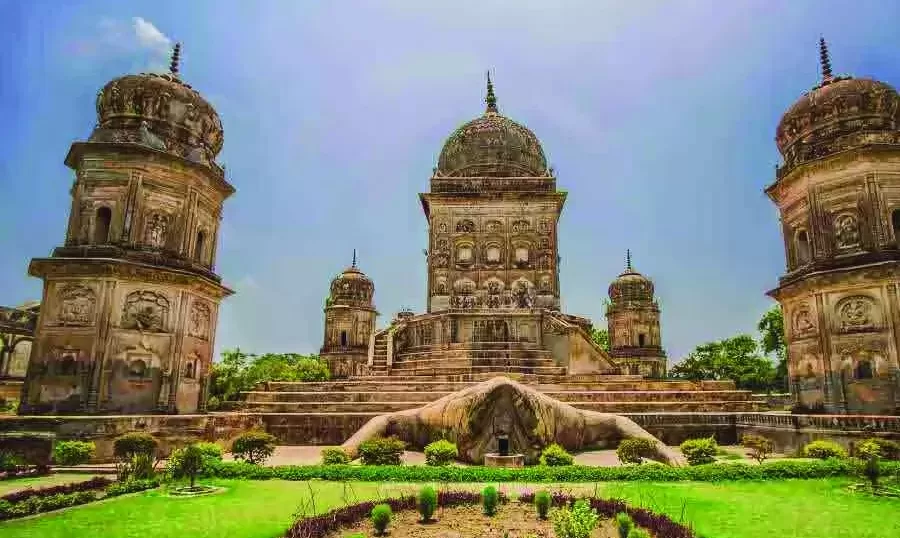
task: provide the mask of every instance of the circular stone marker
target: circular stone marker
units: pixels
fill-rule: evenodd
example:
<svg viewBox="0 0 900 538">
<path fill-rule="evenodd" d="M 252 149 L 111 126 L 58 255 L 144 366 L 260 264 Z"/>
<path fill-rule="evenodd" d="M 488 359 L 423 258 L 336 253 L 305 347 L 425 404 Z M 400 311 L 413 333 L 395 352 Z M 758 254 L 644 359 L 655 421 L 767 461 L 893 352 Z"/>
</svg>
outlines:
<svg viewBox="0 0 900 538">
<path fill-rule="evenodd" d="M 525 456 L 522 454 L 507 455 L 503 456 L 497 453 L 489 453 L 484 455 L 484 465 L 488 467 L 523 468 L 525 463 Z"/>
</svg>

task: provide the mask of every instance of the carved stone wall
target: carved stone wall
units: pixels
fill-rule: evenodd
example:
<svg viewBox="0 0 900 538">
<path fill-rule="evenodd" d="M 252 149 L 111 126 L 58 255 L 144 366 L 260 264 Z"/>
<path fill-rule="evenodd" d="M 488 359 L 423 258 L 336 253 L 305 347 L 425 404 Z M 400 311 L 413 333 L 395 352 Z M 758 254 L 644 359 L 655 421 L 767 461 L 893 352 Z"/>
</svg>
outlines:
<svg viewBox="0 0 900 538">
<path fill-rule="evenodd" d="M 375 330 L 377 313 L 374 309 L 341 305 L 333 305 L 325 308 L 325 332 L 323 345 L 319 355 L 328 363 L 331 371 L 332 378 L 339 379 L 362 374 L 367 361 L 370 338 Z"/>
</svg>

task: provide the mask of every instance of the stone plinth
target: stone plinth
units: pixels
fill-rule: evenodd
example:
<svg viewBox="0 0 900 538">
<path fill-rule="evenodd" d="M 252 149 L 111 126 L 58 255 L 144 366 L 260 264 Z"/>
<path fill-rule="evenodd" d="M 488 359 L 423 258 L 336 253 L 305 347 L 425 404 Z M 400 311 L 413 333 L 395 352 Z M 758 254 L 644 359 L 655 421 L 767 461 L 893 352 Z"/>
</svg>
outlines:
<svg viewBox="0 0 900 538">
<path fill-rule="evenodd" d="M 489 453 L 484 455 L 484 465 L 488 467 L 520 468 L 524 467 L 525 461 L 525 456 L 522 454 L 517 454 L 502 456 L 497 453 Z"/>
</svg>

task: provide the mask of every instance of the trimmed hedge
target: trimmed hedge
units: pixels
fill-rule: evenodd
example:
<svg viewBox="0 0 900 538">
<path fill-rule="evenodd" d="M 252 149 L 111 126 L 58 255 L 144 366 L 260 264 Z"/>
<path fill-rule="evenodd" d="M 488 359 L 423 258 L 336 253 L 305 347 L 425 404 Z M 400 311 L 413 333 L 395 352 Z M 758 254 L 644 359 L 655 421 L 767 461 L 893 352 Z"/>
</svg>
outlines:
<svg viewBox="0 0 900 538">
<path fill-rule="evenodd" d="M 769 461 L 761 465 L 737 464 L 712 464 L 684 467 L 673 467 L 657 464 L 616 467 L 561 466 L 532 466 L 521 469 L 485 467 L 429 466 L 387 466 L 329 465 L 264 467 L 237 462 L 218 462 L 209 466 L 207 475 L 223 478 L 252 479 L 260 480 L 275 479 L 302 481 L 317 479 L 332 481 L 395 482 L 586 482 L 613 481 L 707 481 L 800 479 L 858 475 L 863 467 L 861 461 L 832 459 L 807 461 Z M 886 474 L 900 472 L 900 462 L 883 462 L 882 468 Z"/>
<path fill-rule="evenodd" d="M 97 476 L 85 481 L 71 483 L 48 487 L 34 489 L 30 488 L 23 489 L 0 497 L 0 499 L 12 503 L 18 503 L 32 497 L 39 497 L 50 496 L 60 494 L 68 494 L 81 491 L 89 491 L 104 488 L 112 484 L 113 481 L 104 477 Z"/>
<path fill-rule="evenodd" d="M 102 477 L 96 477 L 91 480 L 83 482 L 34 490 L 19 491 L 5 496 L 0 500 L 0 521 L 17 518 L 73 506 L 90 503 L 103 497 L 113 497 L 124 494 L 158 487 L 159 482 L 155 480 L 134 481 L 121 483 L 110 483 L 111 481 Z M 101 490 L 104 486 L 108 486 L 105 491 Z"/>
</svg>

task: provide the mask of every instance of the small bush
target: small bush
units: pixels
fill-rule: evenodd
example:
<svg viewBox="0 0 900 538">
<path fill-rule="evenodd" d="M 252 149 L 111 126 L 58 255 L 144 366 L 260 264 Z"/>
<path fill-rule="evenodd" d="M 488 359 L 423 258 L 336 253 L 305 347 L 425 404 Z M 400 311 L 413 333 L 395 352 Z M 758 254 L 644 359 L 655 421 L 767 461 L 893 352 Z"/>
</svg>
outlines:
<svg viewBox="0 0 900 538">
<path fill-rule="evenodd" d="M 632 519 L 626 512 L 621 512 L 615 515 L 615 520 L 619 538 L 628 538 L 629 534 L 633 528 L 634 524 Z"/>
<path fill-rule="evenodd" d="M 392 512 L 391 507 L 387 504 L 379 504 L 372 509 L 371 516 L 371 520 L 377 534 L 382 535 L 387 528 L 392 518 Z"/>
<path fill-rule="evenodd" d="M 803 449 L 803 456 L 811 458 L 822 459 L 837 458 L 842 459 L 847 457 L 847 452 L 843 447 L 834 442 L 823 440 L 819 440 L 808 443 Z"/>
<path fill-rule="evenodd" d="M 192 445 L 201 453 L 201 466 L 197 474 L 210 474 L 210 470 L 214 463 L 222 461 L 224 452 L 221 446 L 214 443 L 204 442 L 199 442 Z M 181 478 L 185 476 L 190 476 L 182 473 L 182 460 L 185 448 L 173 450 L 169 456 L 165 470 L 167 474 L 173 478 Z"/>
<path fill-rule="evenodd" d="M 140 454 L 155 456 L 157 450 L 158 444 L 157 440 L 149 434 L 138 432 L 133 432 L 120 436 L 114 440 L 114 455 L 119 458 L 125 460 L 129 460 L 134 456 Z"/>
<path fill-rule="evenodd" d="M 540 457 L 540 462 L 542 465 L 553 466 L 564 466 L 571 465 L 575 462 L 573 456 L 567 452 L 564 448 L 559 445 L 554 443 L 544 449 Z"/>
<path fill-rule="evenodd" d="M 322 360 L 314 358 L 302 358 L 297 361 L 297 381 L 309 382 L 322 381 L 328 381 L 330 377 L 330 372 L 327 363 Z"/>
<path fill-rule="evenodd" d="M 364 465 L 401 465 L 401 457 L 405 448 L 405 443 L 393 437 L 386 438 L 374 438 L 364 442 L 359 445 L 359 454 Z"/>
<path fill-rule="evenodd" d="M 616 452 L 618 459 L 623 463 L 631 463 L 640 464 L 644 458 L 648 458 L 656 452 L 656 446 L 651 440 L 642 438 L 630 438 L 621 440 Z"/>
<path fill-rule="evenodd" d="M 587 500 L 583 499 L 578 499 L 574 504 L 571 510 L 564 508 L 557 510 L 552 514 L 553 526 L 557 538 L 589 538 L 599 519 L 597 512 L 591 508 Z"/>
<path fill-rule="evenodd" d="M 549 492 L 545 490 L 539 490 L 534 497 L 534 502 L 539 519 L 546 520 L 551 504 L 551 496 Z"/>
<path fill-rule="evenodd" d="M 880 456 L 885 459 L 895 461 L 900 460 L 900 443 L 891 440 L 874 437 L 865 440 L 856 447 L 858 447 L 864 443 L 872 443 L 878 446 Z M 859 453 L 859 448 L 855 451 Z"/>
<path fill-rule="evenodd" d="M 484 515 L 493 516 L 496 512 L 499 501 L 499 497 L 497 489 L 493 486 L 486 486 L 482 492 L 482 502 Z"/>
<path fill-rule="evenodd" d="M 274 453 L 277 439 L 272 435 L 262 431 L 256 430 L 252 430 L 242 434 L 234 440 L 231 451 L 235 458 L 243 460 L 251 464 L 260 465 Z"/>
<path fill-rule="evenodd" d="M 427 445 L 424 450 L 426 461 L 426 465 L 437 466 L 445 466 L 451 464 L 458 456 L 458 450 L 455 444 L 446 440 L 438 440 Z"/>
<path fill-rule="evenodd" d="M 701 439 L 691 439 L 683 442 L 679 447 L 690 465 L 699 465 L 713 463 L 718 449 L 718 445 L 713 437 Z"/>
<path fill-rule="evenodd" d="M 626 538 L 651 538 L 650 534 L 646 531 L 639 528 L 636 527 L 632 528 Z"/>
<path fill-rule="evenodd" d="M 93 442 L 73 441 L 59 441 L 54 444 L 52 456 L 54 464 L 61 466 L 71 466 L 80 465 L 89 462 L 93 456 L 95 451 L 95 445 Z"/>
<path fill-rule="evenodd" d="M 350 462 L 350 458 L 342 448 L 335 447 L 324 448 L 321 452 L 322 460 L 323 465 L 335 465 L 346 464 Z"/>
<path fill-rule="evenodd" d="M 766 437 L 749 434 L 744 434 L 741 439 L 741 445 L 751 451 L 750 456 L 760 463 L 766 460 L 774 450 L 774 442 Z"/>
<path fill-rule="evenodd" d="M 106 489 L 106 497 L 114 497 L 126 494 L 155 488 L 159 486 L 159 481 L 155 479 L 148 480 L 130 480 L 122 482 L 118 482 L 111 485 Z"/>
<path fill-rule="evenodd" d="M 428 484 L 420 489 L 417 499 L 417 508 L 422 518 L 422 522 L 429 522 L 434 514 L 437 504 L 437 493 L 433 487 Z"/>
</svg>

